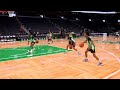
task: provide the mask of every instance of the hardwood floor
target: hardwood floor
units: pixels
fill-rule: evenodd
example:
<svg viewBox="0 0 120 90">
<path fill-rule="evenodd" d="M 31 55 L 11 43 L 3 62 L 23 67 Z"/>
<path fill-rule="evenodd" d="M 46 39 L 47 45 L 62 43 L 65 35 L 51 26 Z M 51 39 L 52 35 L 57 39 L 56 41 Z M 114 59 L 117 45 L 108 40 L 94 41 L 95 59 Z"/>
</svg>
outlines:
<svg viewBox="0 0 120 90">
<path fill-rule="evenodd" d="M 85 39 L 80 38 L 78 39 L 76 39 L 76 48 L 80 51 L 81 55 L 78 55 L 76 51 L 73 50 L 72 52 L 62 53 L 50 55 L 34 57 L 30 58 L 21 59 L 17 60 L 13 60 L 4 62 L 0 62 L 0 79 L 119 79 L 120 77 L 120 44 L 116 46 L 116 44 L 106 44 L 96 43 L 95 41 L 96 49 L 96 55 L 102 60 L 103 64 L 103 66 L 97 66 L 97 61 L 93 57 L 91 53 L 88 53 L 88 57 L 89 61 L 87 62 L 83 62 L 84 56 L 84 52 L 87 47 L 87 45 L 86 45 L 82 48 L 78 47 L 79 43 L 80 43 Z M 0 44 L 0 48 L 5 48 L 23 46 L 27 46 L 27 42 L 18 42 L 14 43 Z M 68 42 L 67 40 L 55 40 L 53 44 L 50 45 L 55 46 L 65 48 Z M 47 44 L 47 41 L 45 40 L 41 40 L 39 44 Z M 107 38 L 111 40 L 114 38 Z"/>
</svg>

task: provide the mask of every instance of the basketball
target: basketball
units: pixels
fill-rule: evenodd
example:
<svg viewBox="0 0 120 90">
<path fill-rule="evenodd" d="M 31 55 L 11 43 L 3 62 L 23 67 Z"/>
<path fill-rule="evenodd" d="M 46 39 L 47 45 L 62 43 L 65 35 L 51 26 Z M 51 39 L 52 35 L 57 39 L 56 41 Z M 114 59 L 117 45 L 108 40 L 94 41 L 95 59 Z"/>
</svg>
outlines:
<svg viewBox="0 0 120 90">
<path fill-rule="evenodd" d="M 83 47 L 84 47 L 84 43 L 82 43 L 78 46 Z"/>
<path fill-rule="evenodd" d="M 70 48 L 71 49 L 72 49 L 72 45 L 68 47 Z"/>
<path fill-rule="evenodd" d="M 39 43 L 39 40 L 36 40 L 36 43 Z"/>
</svg>

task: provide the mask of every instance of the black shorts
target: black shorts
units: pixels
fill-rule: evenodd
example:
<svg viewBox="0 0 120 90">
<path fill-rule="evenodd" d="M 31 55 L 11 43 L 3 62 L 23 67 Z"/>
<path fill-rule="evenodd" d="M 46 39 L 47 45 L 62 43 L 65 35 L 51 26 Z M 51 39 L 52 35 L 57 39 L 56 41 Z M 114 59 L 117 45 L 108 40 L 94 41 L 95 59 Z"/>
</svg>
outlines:
<svg viewBox="0 0 120 90">
<path fill-rule="evenodd" d="M 116 37 L 119 37 L 119 35 L 116 35 Z"/>
<path fill-rule="evenodd" d="M 71 46 L 75 47 L 75 42 L 73 41 L 69 41 L 69 45 L 73 45 Z"/>
<path fill-rule="evenodd" d="M 86 49 L 92 53 L 95 53 L 95 48 L 94 50 L 92 49 Z"/>
<path fill-rule="evenodd" d="M 48 38 L 48 41 L 51 41 L 52 39 L 53 38 Z"/>
</svg>

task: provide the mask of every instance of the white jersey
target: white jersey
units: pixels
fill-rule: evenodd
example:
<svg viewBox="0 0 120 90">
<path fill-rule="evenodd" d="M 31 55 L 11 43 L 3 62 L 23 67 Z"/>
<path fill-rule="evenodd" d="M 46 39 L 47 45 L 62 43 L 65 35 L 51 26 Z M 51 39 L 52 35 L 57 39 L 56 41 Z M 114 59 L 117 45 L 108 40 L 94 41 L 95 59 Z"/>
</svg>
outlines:
<svg viewBox="0 0 120 90">
<path fill-rule="evenodd" d="M 52 34 L 47 34 L 47 36 L 49 39 L 52 38 Z"/>
<path fill-rule="evenodd" d="M 119 34 L 120 33 L 116 32 L 116 35 L 119 36 Z"/>
<path fill-rule="evenodd" d="M 52 37 L 52 34 L 50 34 L 50 37 Z"/>
</svg>

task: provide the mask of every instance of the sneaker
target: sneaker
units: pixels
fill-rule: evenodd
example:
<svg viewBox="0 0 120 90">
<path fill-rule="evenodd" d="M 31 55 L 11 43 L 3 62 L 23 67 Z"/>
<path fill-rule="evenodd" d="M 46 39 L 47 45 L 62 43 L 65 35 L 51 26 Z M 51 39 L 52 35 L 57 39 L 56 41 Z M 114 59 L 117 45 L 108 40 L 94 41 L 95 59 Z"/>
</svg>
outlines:
<svg viewBox="0 0 120 90">
<path fill-rule="evenodd" d="M 33 56 L 32 53 L 28 55 L 26 56 Z"/>
<path fill-rule="evenodd" d="M 102 63 L 100 62 L 96 65 L 98 66 L 102 66 Z"/>
<path fill-rule="evenodd" d="M 89 60 L 87 59 L 82 60 L 85 62 L 86 62 Z"/>
<path fill-rule="evenodd" d="M 30 55 L 33 51 L 34 50 L 29 50 Z"/>
</svg>

